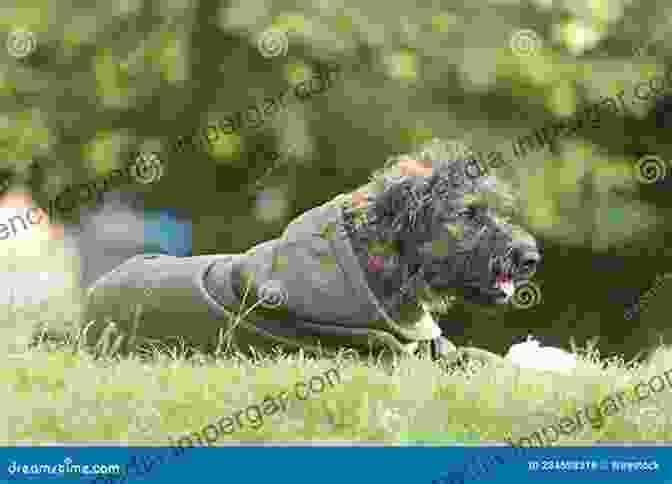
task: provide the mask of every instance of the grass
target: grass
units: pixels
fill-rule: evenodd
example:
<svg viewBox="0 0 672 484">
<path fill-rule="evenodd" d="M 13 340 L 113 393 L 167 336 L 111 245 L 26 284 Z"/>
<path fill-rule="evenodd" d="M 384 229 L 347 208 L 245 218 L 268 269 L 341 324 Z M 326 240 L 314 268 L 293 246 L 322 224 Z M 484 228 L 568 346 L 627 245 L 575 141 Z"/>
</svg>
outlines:
<svg viewBox="0 0 672 484">
<path fill-rule="evenodd" d="M 372 443 L 404 446 L 411 439 L 440 443 L 457 442 L 466 434 L 473 445 L 477 434 L 483 444 L 527 435 L 582 407 L 640 380 L 647 380 L 672 368 L 672 351 L 662 348 L 645 364 L 626 364 L 621 360 L 601 361 L 595 349 L 579 350 L 579 364 L 574 375 L 562 375 L 510 367 L 496 368 L 472 366 L 446 372 L 431 360 L 416 356 L 387 362 L 344 354 L 334 359 L 314 359 L 301 354 L 246 357 L 235 355 L 214 358 L 199 354 L 188 358 L 181 351 L 94 358 L 71 336 L 55 342 L 43 337 L 35 347 L 27 347 L 36 320 L 25 310 L 10 308 L 1 329 L 3 345 L 0 383 L 5 389 L 2 445 L 53 443 L 120 443 L 126 445 L 168 445 L 170 439 L 199 429 L 245 407 L 337 366 L 343 381 L 319 396 L 301 402 L 291 401 L 286 412 L 267 417 L 259 430 L 247 428 L 219 439 L 215 446 L 235 442 L 298 442 L 302 441 Z M 649 400 L 606 419 L 603 429 L 587 428 L 555 445 L 588 445 L 599 442 L 646 441 L 672 441 L 672 419 L 657 427 L 638 416 L 659 420 L 670 410 L 672 392 L 669 388 Z"/>
</svg>

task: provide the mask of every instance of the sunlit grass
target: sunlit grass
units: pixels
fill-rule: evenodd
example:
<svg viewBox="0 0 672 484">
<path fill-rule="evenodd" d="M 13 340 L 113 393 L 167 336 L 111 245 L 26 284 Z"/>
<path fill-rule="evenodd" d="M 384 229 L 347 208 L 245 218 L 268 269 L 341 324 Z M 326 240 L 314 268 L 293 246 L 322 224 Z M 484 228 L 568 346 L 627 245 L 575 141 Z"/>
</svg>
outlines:
<svg viewBox="0 0 672 484">
<path fill-rule="evenodd" d="M 2 444 L 61 442 L 103 442 L 136 445 L 169 445 L 169 439 L 201 428 L 261 400 L 331 368 L 338 367 L 343 381 L 318 396 L 301 402 L 291 401 L 286 412 L 267 417 L 258 431 L 249 427 L 219 439 L 216 443 L 275 441 L 365 442 L 406 445 L 414 439 L 440 445 L 500 441 L 529 434 L 582 406 L 596 402 L 613 392 L 672 368 L 672 352 L 662 348 L 647 364 L 626 364 L 621 360 L 600 361 L 596 350 L 589 348 L 577 353 L 577 367 L 569 375 L 514 367 L 486 368 L 475 366 L 446 371 L 429 359 L 415 356 L 388 362 L 345 354 L 334 359 L 318 359 L 299 354 L 246 357 L 232 353 L 216 358 L 197 354 L 188 358 L 183 350 L 153 352 L 122 357 L 110 355 L 95 357 L 82 346 L 81 331 L 63 333 L 61 338 L 52 330 L 38 331 L 40 342 L 30 349 L 26 346 L 37 320 L 26 311 L 9 308 L 2 328 L 3 362 L 0 368 L 0 384 L 7 389 L 2 402 L 7 424 L 2 433 Z M 672 421 L 661 422 L 670 411 L 669 388 L 646 401 L 646 419 L 657 418 L 655 423 L 640 417 L 642 409 L 634 406 L 608 419 L 601 430 L 587 429 L 560 441 L 559 445 L 672 439 Z M 433 436 L 416 439 L 414 435 Z"/>
</svg>

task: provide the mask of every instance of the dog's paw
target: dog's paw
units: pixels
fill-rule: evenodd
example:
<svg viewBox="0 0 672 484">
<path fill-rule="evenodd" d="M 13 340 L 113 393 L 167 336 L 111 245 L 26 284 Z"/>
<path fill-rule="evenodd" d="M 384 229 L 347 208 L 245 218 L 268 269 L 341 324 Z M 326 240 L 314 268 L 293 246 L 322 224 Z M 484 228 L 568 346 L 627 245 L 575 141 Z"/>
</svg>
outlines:
<svg viewBox="0 0 672 484">
<path fill-rule="evenodd" d="M 449 340 L 442 336 L 437 337 L 430 342 L 431 353 L 432 359 L 436 360 L 440 359 L 451 358 L 459 349 Z"/>
<path fill-rule="evenodd" d="M 431 341 L 431 350 L 432 358 L 449 368 L 469 367 L 475 362 L 481 366 L 489 366 L 498 367 L 507 364 L 506 359 L 501 356 L 479 348 L 471 347 L 457 347 L 446 338 L 442 336 Z"/>
<path fill-rule="evenodd" d="M 457 350 L 460 355 L 461 361 L 476 361 L 483 366 L 491 366 L 496 367 L 507 366 L 511 366 L 503 356 L 475 347 L 462 347 Z"/>
</svg>

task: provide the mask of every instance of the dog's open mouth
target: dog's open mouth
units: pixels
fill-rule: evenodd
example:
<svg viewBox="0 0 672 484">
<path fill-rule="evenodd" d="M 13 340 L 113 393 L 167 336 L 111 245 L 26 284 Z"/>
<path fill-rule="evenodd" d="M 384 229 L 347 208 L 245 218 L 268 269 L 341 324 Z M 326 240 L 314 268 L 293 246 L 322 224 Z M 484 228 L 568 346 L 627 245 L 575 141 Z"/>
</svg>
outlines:
<svg viewBox="0 0 672 484">
<path fill-rule="evenodd" d="M 499 293 L 499 298 L 501 298 L 505 301 L 511 298 L 515 291 L 515 285 L 513 273 L 513 265 L 510 257 L 497 257 L 492 261 L 491 268 L 494 275 L 494 291 Z"/>
<path fill-rule="evenodd" d="M 509 274 L 502 273 L 495 276 L 495 289 L 501 291 L 506 298 L 512 297 L 515 291 L 515 286 L 513 277 Z"/>
<path fill-rule="evenodd" d="M 491 265 L 492 275 L 492 282 L 487 285 L 467 284 L 464 288 L 464 295 L 465 299 L 472 302 L 490 304 L 504 304 L 508 302 L 515 293 L 516 286 L 510 263 L 503 262 L 502 259 L 495 259 Z"/>
</svg>

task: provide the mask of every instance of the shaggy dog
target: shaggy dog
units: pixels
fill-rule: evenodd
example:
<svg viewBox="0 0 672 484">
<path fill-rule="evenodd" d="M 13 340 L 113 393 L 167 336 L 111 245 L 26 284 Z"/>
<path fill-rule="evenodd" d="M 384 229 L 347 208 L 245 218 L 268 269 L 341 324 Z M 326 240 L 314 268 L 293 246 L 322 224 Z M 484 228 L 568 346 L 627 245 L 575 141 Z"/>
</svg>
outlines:
<svg viewBox="0 0 672 484">
<path fill-rule="evenodd" d="M 142 342 L 166 342 L 175 338 L 206 351 L 233 347 L 241 351 L 281 349 L 329 352 L 347 348 L 363 351 L 390 349 L 396 353 L 412 353 L 429 346 L 434 356 L 454 354 L 456 348 L 442 336 L 430 313 L 459 297 L 476 304 L 499 305 L 508 303 L 517 285 L 532 277 L 541 258 L 534 237 L 508 219 L 516 215 L 516 199 L 502 181 L 484 172 L 477 159 L 450 154 L 441 140 L 434 140 L 415 153 L 393 157 L 362 187 L 306 212 L 290 223 L 280 238 L 257 245 L 244 254 L 183 257 L 144 255 L 132 258 L 97 281 L 89 290 L 86 341 L 120 350 L 136 348 Z"/>
</svg>

